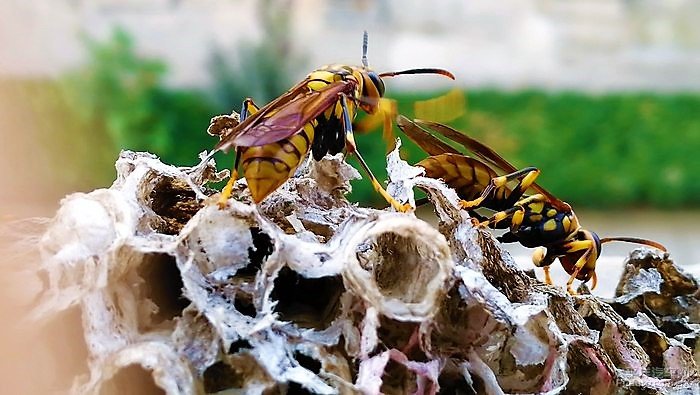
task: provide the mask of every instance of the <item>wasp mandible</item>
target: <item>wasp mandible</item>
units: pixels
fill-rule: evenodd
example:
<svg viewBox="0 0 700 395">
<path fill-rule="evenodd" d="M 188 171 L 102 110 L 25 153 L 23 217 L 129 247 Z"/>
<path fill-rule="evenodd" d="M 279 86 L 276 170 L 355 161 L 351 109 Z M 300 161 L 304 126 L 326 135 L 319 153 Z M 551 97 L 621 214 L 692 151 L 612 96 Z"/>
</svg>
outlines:
<svg viewBox="0 0 700 395">
<path fill-rule="evenodd" d="M 536 248 L 532 258 L 535 265 L 544 269 L 546 284 L 552 284 L 549 267 L 557 257 L 569 276 L 567 291 L 571 294 L 576 294 L 571 286 L 575 278 L 584 282 L 593 280 L 592 289 L 596 287 L 597 279 L 595 271 L 596 262 L 600 255 L 602 244 L 614 241 L 628 242 L 651 246 L 665 252 L 666 248 L 655 241 L 628 237 L 611 237 L 601 238 L 594 232 L 582 228 L 576 215 L 569 204 L 557 198 L 535 182 L 540 172 L 536 167 L 517 169 L 489 147 L 470 137 L 443 124 L 419 120 L 411 121 L 399 115 L 398 126 L 412 140 L 431 156 L 416 164 L 424 168 L 428 177 L 440 179 L 456 191 L 461 200 L 459 204 L 479 221 L 480 226 L 509 230 L 497 239 L 502 242 L 518 242 L 527 248 Z M 458 143 L 474 154 L 476 158 L 469 157 L 434 136 L 433 133 Z M 489 218 L 482 217 L 474 211 L 479 208 L 486 208 L 496 212 Z M 530 196 L 524 193 L 530 189 L 536 192 Z"/>
<path fill-rule="evenodd" d="M 239 124 L 222 137 L 210 155 L 218 151 L 227 151 L 235 147 L 235 160 L 230 180 L 220 195 L 219 206 L 224 207 L 230 195 L 233 184 L 237 178 L 237 170 L 240 164 L 254 202 L 259 203 L 292 176 L 301 162 L 311 149 L 314 159 L 318 161 L 328 153 L 334 155 L 346 149 L 348 154 L 355 154 L 361 166 L 370 178 L 374 189 L 398 211 L 406 211 L 410 206 L 402 205 L 387 193 L 370 170 L 357 148 L 353 134 L 352 121 L 360 109 L 370 114 L 376 113 L 379 108 L 379 100 L 384 96 L 385 88 L 382 78 L 408 74 L 438 74 L 454 79 L 453 74 L 443 69 L 423 68 L 391 72 L 377 73 L 370 69 L 367 60 L 367 32 L 364 32 L 362 66 L 328 65 L 311 72 L 307 77 L 284 94 L 260 109 L 249 98 L 244 101 Z"/>
</svg>

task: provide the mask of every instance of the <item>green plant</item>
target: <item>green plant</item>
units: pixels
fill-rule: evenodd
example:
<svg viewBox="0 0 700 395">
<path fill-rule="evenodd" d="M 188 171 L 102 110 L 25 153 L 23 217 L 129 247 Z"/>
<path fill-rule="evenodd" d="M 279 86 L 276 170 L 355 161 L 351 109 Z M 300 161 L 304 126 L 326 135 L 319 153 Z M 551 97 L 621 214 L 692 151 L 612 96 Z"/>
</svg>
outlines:
<svg viewBox="0 0 700 395">
<path fill-rule="evenodd" d="M 507 92 L 483 90 L 469 92 L 469 107 L 465 116 L 450 124 L 489 144 L 517 166 L 535 165 L 543 171 L 538 182 L 557 195 L 578 207 L 609 208 L 634 205 L 649 205 L 659 207 L 696 207 L 700 201 L 700 185 L 693 176 L 700 170 L 700 119 L 695 115 L 700 113 L 700 96 L 691 94 L 622 93 L 598 95 L 570 92 L 548 93 L 540 91 Z M 399 112 L 412 117 L 412 103 L 435 95 L 427 94 L 392 94 L 399 104 Z M 403 138 L 406 157 L 412 164 L 426 156 L 417 147 Z M 372 154 L 365 154 L 374 170 L 384 168 L 381 149 L 376 148 Z M 356 182 L 355 199 L 377 201 L 368 188 Z M 376 135 L 358 137 L 358 144 L 364 153 L 372 149 Z"/>
<path fill-rule="evenodd" d="M 169 88 L 164 83 L 164 77 L 167 70 L 164 62 L 139 56 L 135 51 L 133 41 L 124 30 L 116 30 L 110 40 L 104 43 L 86 39 L 89 62 L 83 67 L 65 77 L 63 86 L 71 97 L 72 109 L 97 132 L 104 131 L 110 140 L 113 148 L 151 151 L 169 161 L 194 162 L 197 152 L 211 144 L 211 138 L 204 133 L 214 106 L 202 91 Z"/>
</svg>

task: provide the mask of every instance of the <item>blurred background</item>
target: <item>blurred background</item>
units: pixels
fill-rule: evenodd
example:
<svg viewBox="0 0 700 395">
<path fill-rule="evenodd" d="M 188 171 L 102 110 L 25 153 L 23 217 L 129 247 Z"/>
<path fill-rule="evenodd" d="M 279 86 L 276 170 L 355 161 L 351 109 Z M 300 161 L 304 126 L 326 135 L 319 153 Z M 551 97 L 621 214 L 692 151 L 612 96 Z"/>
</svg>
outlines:
<svg viewBox="0 0 700 395">
<path fill-rule="evenodd" d="M 623 235 L 651 238 L 666 244 L 676 260 L 694 271 L 700 261 L 700 248 L 696 247 L 700 217 L 700 40 L 700 3 L 689 0 L 438 0 L 197 0 L 2 0 L 0 8 L 0 222 L 31 216 L 52 216 L 64 194 L 110 186 L 114 176 L 113 165 L 120 149 L 149 150 L 171 164 L 194 165 L 199 152 L 210 149 L 217 141 L 205 133 L 211 117 L 239 109 L 242 98 L 251 96 L 261 105 L 281 94 L 312 70 L 326 63 L 360 64 L 363 29 L 369 32 L 369 63 L 378 72 L 420 67 L 442 67 L 457 75 L 456 83 L 434 76 L 405 76 L 387 80 L 387 96 L 397 101 L 400 113 L 411 117 L 441 105 L 440 97 L 449 97 L 461 107 L 439 116 L 497 149 L 517 166 L 535 165 L 543 171 L 538 182 L 575 207 L 583 225 L 604 236 Z M 358 138 L 359 149 L 380 178 L 385 179 L 385 147 L 374 132 Z M 614 272 L 631 246 L 606 246 L 600 265 Z M 353 184 L 352 201 L 383 206 L 367 181 Z M 30 303 L 26 283 L 12 279 L 12 287 L 4 287 L 6 300 Z M 414 163 L 425 156 L 404 138 L 405 158 Z M 528 263 L 530 251 L 515 245 L 512 250 L 518 261 Z M 217 156 L 219 168 L 229 168 L 233 157 Z"/>
</svg>

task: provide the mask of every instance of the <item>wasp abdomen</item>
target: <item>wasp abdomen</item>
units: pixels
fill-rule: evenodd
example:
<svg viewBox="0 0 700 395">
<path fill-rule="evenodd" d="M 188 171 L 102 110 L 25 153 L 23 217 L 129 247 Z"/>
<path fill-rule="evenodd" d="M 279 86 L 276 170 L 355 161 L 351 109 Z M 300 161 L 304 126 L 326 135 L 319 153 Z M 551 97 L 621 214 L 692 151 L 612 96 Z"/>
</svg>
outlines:
<svg viewBox="0 0 700 395">
<path fill-rule="evenodd" d="M 288 178 L 292 176 L 303 159 L 308 153 L 314 137 L 314 127 L 310 122 L 300 132 L 288 138 L 267 145 L 248 147 L 241 147 L 241 166 L 254 202 L 258 203 L 283 184 Z"/>
<path fill-rule="evenodd" d="M 496 174 L 489 168 L 478 161 L 465 156 L 453 154 L 443 154 L 429 157 L 416 164 L 426 169 L 426 176 L 431 178 L 442 179 L 447 185 L 455 190 L 460 198 L 466 200 L 470 200 L 479 196 Z"/>
</svg>

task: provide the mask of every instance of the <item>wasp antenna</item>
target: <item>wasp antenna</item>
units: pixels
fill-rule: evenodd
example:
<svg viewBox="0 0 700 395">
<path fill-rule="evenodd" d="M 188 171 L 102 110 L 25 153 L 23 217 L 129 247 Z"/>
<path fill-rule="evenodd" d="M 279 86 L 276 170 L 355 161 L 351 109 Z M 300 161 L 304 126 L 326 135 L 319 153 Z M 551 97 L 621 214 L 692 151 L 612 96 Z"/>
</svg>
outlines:
<svg viewBox="0 0 700 395">
<path fill-rule="evenodd" d="M 601 244 L 609 242 L 613 242 L 615 241 L 633 243 L 637 244 L 646 245 L 656 248 L 664 252 L 668 252 L 667 251 L 666 247 L 659 243 L 651 240 L 637 238 L 623 237 L 609 237 L 600 239 Z"/>
<path fill-rule="evenodd" d="M 368 68 L 367 52 L 368 50 L 368 33 L 365 29 L 363 36 L 363 48 L 362 63 L 365 68 Z"/>
<path fill-rule="evenodd" d="M 455 81 L 455 76 L 450 72 L 446 70 L 442 69 L 430 68 L 420 68 L 418 69 L 412 69 L 400 71 L 392 72 L 387 72 L 379 74 L 379 77 L 391 77 L 399 75 L 412 74 L 435 74 L 442 75 Z"/>
</svg>

